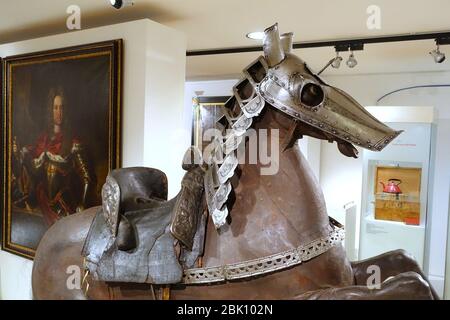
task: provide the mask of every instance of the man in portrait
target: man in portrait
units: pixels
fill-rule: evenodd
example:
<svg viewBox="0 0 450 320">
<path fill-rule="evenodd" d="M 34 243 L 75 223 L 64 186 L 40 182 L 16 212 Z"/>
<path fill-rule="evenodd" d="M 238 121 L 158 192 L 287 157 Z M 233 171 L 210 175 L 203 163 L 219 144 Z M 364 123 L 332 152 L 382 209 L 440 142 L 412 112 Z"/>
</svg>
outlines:
<svg viewBox="0 0 450 320">
<path fill-rule="evenodd" d="M 87 205 L 90 190 L 92 183 L 92 174 L 87 160 L 83 143 L 73 132 L 67 110 L 68 106 L 63 88 L 50 89 L 47 105 L 47 126 L 38 136 L 33 144 L 19 148 L 16 137 L 13 138 L 14 180 L 13 194 L 16 199 L 15 204 L 27 210 L 39 209 L 42 214 L 47 225 L 50 226 L 62 217 L 84 210 Z"/>
</svg>

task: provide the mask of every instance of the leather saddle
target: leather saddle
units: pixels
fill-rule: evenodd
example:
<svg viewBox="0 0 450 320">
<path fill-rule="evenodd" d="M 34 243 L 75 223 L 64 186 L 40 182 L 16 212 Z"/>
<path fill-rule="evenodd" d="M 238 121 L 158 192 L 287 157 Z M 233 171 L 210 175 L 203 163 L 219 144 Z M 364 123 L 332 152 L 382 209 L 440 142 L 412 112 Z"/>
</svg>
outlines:
<svg viewBox="0 0 450 320">
<path fill-rule="evenodd" d="M 192 154 L 192 150 L 188 150 L 184 160 L 183 168 L 187 171 L 181 183 L 181 190 L 177 196 L 167 202 L 167 177 L 163 172 L 156 169 L 140 167 L 121 169 L 111 171 L 102 190 L 102 206 L 92 223 L 82 250 L 82 255 L 85 259 L 85 266 L 96 281 L 147 283 L 159 285 L 173 284 L 181 282 L 184 269 L 192 268 L 203 250 L 206 221 L 203 181 L 204 172 L 200 165 L 186 163 L 186 157 Z"/>
</svg>

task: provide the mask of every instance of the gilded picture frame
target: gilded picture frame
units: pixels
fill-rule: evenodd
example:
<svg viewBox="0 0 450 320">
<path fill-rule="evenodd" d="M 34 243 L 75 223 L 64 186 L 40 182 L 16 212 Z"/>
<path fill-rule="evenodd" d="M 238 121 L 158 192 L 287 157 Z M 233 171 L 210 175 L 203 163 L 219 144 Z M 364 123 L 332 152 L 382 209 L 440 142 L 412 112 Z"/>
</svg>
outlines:
<svg viewBox="0 0 450 320">
<path fill-rule="evenodd" d="M 215 127 L 215 123 L 223 114 L 222 109 L 227 101 L 230 99 L 230 96 L 202 96 L 193 98 L 193 111 L 192 132 L 191 145 L 196 146 L 199 150 L 203 151 L 204 147 L 210 143 L 210 141 L 204 141 L 203 136 L 204 131 Z"/>
<path fill-rule="evenodd" d="M 2 86 L 2 168 L 1 172 L 2 184 L 2 250 L 33 260 L 40 239 L 56 220 L 101 204 L 101 188 L 109 171 L 121 167 L 121 151 L 122 39 L 8 57 L 3 59 Z"/>
</svg>

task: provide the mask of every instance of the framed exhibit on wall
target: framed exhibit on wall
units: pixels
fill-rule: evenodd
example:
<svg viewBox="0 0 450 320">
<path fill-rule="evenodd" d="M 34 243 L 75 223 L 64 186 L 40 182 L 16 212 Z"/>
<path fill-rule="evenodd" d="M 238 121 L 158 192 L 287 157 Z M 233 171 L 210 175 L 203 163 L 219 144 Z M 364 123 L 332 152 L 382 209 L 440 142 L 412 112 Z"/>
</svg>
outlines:
<svg viewBox="0 0 450 320">
<path fill-rule="evenodd" d="M 2 236 L 2 249 L 32 259 L 40 240 L 48 228 L 60 219 L 93 206 L 101 204 L 101 188 L 110 170 L 120 167 L 121 159 L 121 83 L 122 39 L 99 43 L 9 57 L 3 60 L 2 157 L 2 213 L 3 217 Z"/>
<path fill-rule="evenodd" d="M 375 184 L 375 219 L 382 220 L 386 220 L 404 222 L 411 225 L 420 225 L 420 193 L 422 168 L 399 167 L 394 167 L 378 166 L 376 169 L 376 181 L 379 182 Z"/>
<path fill-rule="evenodd" d="M 217 128 L 217 121 L 224 115 L 223 108 L 225 104 L 230 97 L 228 96 L 215 96 L 211 97 L 197 97 L 193 99 L 193 116 L 192 135 L 191 144 L 199 148 L 202 152 L 204 149 L 210 142 L 203 139 L 203 134 L 206 130 L 210 129 Z"/>
</svg>

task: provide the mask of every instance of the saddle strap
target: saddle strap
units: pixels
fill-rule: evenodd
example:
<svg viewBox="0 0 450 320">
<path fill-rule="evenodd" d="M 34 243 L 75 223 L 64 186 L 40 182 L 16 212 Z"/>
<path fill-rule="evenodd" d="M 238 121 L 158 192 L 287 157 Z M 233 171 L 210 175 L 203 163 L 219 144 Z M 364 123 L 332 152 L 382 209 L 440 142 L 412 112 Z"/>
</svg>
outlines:
<svg viewBox="0 0 450 320">
<path fill-rule="evenodd" d="M 314 240 L 309 243 L 287 251 L 264 257 L 237 263 L 212 267 L 188 269 L 184 271 L 183 280 L 183 284 L 201 284 L 223 282 L 231 280 L 243 279 L 262 275 L 289 268 L 300 264 L 324 253 L 345 239 L 345 233 L 343 227 L 335 224 L 333 220 L 331 222 L 333 229 L 327 237 Z"/>
</svg>

